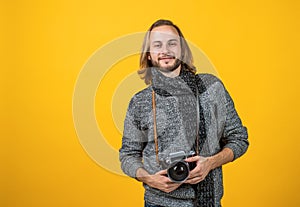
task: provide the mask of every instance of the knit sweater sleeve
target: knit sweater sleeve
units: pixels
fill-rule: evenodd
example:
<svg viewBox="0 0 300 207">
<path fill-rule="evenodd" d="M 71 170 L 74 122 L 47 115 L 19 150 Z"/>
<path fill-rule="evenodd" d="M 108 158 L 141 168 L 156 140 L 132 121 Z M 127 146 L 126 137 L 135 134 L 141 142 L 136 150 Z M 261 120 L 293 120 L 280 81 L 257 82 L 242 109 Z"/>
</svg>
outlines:
<svg viewBox="0 0 300 207">
<path fill-rule="evenodd" d="M 141 125 L 142 119 L 141 121 L 142 107 L 140 101 L 135 97 L 133 97 L 130 102 L 127 111 L 124 123 L 124 128 L 122 140 L 122 146 L 119 152 L 119 158 L 121 163 L 121 167 L 124 173 L 131 177 L 135 178 L 137 169 L 143 167 L 142 154 L 144 148 L 146 143 L 145 138 L 145 133 Z"/>
<path fill-rule="evenodd" d="M 241 120 L 235 108 L 234 103 L 231 97 L 226 89 L 225 88 L 226 106 L 226 118 L 222 141 L 224 144 L 223 148 L 229 148 L 233 151 L 234 155 L 234 160 L 243 155 L 246 151 L 249 145 L 248 138 L 247 128 L 243 125 Z"/>
</svg>

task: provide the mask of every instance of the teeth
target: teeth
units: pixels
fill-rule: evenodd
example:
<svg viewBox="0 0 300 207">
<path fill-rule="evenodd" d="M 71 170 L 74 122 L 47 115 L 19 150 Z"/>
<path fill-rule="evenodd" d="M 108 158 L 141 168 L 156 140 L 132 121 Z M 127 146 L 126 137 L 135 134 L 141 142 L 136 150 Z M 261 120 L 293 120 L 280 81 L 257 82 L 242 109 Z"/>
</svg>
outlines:
<svg viewBox="0 0 300 207">
<path fill-rule="evenodd" d="M 174 57 L 162 57 L 164 58 L 160 58 L 160 60 L 170 59 L 174 59 Z"/>
</svg>

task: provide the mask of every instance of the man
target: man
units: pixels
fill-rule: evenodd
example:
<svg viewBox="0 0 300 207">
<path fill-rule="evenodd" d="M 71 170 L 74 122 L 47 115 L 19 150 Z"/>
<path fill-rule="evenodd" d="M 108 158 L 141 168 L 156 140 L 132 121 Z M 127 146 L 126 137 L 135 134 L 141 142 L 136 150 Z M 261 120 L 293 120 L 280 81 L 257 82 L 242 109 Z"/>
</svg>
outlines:
<svg viewBox="0 0 300 207">
<path fill-rule="evenodd" d="M 145 207 L 166 206 L 170 207 L 209 206 L 221 206 L 221 199 L 223 195 L 222 172 L 222 165 L 232 161 L 244 154 L 248 147 L 248 139 L 247 130 L 243 125 L 234 107 L 233 101 L 220 80 L 209 74 L 196 74 L 190 49 L 179 28 L 168 20 L 158 20 L 149 29 L 144 40 L 140 61 L 141 68 L 138 72 L 149 86 L 145 89 L 134 95 L 129 104 L 124 124 L 124 131 L 120 153 L 121 167 L 125 173 L 143 183 L 145 190 Z M 187 156 L 182 159 L 187 163 L 193 163 L 197 165 L 190 168 L 186 178 L 179 181 L 173 180 L 169 170 L 173 167 L 167 160 L 180 152 L 185 152 Z M 187 152 L 194 151 L 196 155 L 189 157 Z M 183 169 L 173 169 L 181 175 Z"/>
</svg>

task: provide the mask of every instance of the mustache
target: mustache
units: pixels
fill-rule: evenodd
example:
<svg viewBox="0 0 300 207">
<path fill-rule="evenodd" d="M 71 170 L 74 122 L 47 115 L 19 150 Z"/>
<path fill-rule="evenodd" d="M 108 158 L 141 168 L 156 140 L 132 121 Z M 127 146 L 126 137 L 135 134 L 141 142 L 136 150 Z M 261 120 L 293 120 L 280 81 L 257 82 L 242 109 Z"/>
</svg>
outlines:
<svg viewBox="0 0 300 207">
<path fill-rule="evenodd" d="M 158 57 L 158 60 L 171 59 L 176 59 L 176 57 L 172 55 L 166 55 L 164 56 Z"/>
</svg>

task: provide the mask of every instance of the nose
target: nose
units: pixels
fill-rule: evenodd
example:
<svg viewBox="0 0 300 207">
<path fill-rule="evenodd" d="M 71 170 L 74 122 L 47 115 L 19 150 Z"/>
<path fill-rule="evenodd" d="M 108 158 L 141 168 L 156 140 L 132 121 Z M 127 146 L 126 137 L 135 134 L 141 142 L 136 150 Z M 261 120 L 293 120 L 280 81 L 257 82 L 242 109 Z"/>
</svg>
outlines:
<svg viewBox="0 0 300 207">
<path fill-rule="evenodd" d="M 161 49 L 161 53 L 165 54 L 169 53 L 169 48 L 167 44 L 164 44 Z"/>
</svg>

